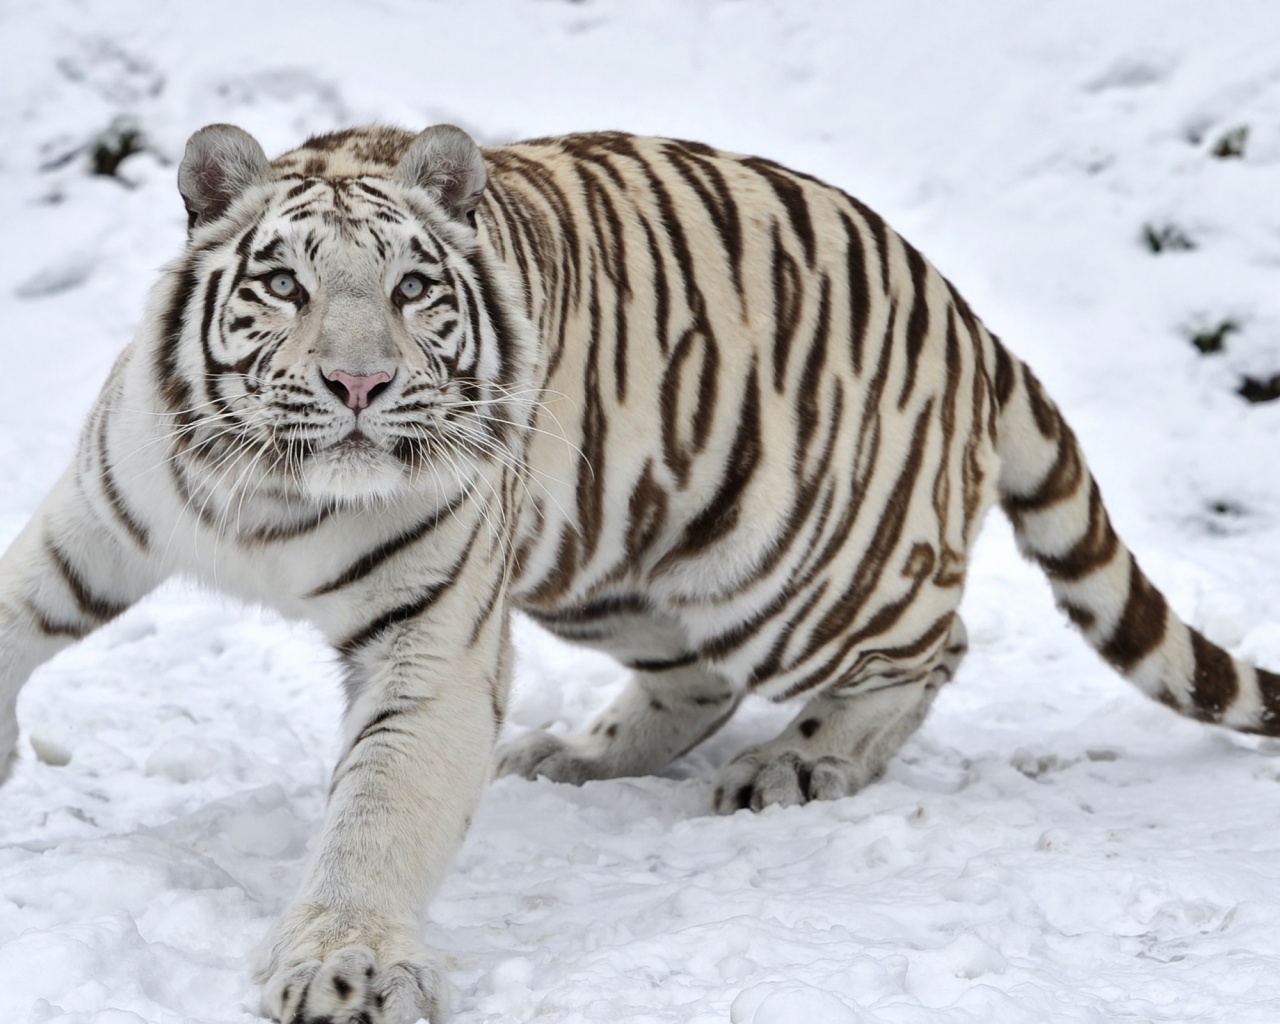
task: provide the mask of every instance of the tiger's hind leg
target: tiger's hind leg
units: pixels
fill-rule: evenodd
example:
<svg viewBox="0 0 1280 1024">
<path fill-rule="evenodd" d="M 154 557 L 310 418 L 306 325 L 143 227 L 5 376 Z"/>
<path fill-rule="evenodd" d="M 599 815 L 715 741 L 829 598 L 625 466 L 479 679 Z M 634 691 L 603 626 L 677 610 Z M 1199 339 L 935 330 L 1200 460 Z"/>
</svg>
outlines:
<svg viewBox="0 0 1280 1024">
<path fill-rule="evenodd" d="M 563 737 L 539 730 L 520 737 L 499 749 L 497 774 L 516 774 L 531 779 L 541 776 L 559 782 L 580 784 L 589 780 L 654 774 L 711 735 L 731 716 L 741 698 L 724 679 L 694 664 L 664 671 L 636 671 L 618 698 L 584 731 Z"/>
<path fill-rule="evenodd" d="M 968 646 L 962 621 L 956 616 L 947 642 L 934 663 L 908 678 L 890 680 L 872 678 L 852 692 L 820 695 L 809 700 L 783 732 L 773 740 L 743 750 L 722 771 L 711 799 L 716 812 L 728 815 L 740 809 L 799 804 L 818 799 L 834 799 L 854 793 L 882 775 L 891 757 L 922 723 L 941 686 L 952 677 Z"/>
<path fill-rule="evenodd" d="M 612 628 L 604 632 L 594 623 L 592 640 L 560 630 L 562 636 L 605 649 L 633 670 L 623 691 L 586 730 L 562 737 L 538 729 L 499 747 L 496 774 L 515 774 L 532 780 L 540 776 L 559 782 L 580 784 L 589 780 L 654 774 L 714 733 L 730 718 L 744 690 L 704 666 L 689 650 L 683 631 L 673 623 L 651 616 L 616 616 Z"/>
</svg>

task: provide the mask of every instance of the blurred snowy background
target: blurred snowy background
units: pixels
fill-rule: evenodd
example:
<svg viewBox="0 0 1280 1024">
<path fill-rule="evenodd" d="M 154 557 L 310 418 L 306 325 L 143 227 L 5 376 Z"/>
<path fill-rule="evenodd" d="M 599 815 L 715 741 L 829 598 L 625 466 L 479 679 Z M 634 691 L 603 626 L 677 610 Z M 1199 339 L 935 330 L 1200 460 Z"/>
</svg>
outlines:
<svg viewBox="0 0 1280 1024">
<path fill-rule="evenodd" d="M 0 482 L 0 544 L 14 537 L 70 456 L 83 413 L 138 322 L 157 267 L 180 251 L 185 217 L 173 181 L 186 136 L 207 121 L 237 122 L 278 153 L 310 133 L 377 119 L 415 127 L 450 120 L 488 142 L 599 127 L 673 135 L 770 157 L 843 186 L 879 211 L 947 273 L 991 327 L 1034 367 L 1079 433 L 1121 533 L 1182 615 L 1238 654 L 1280 669 L 1280 479 L 1280 226 L 1280 6 L 1272 0 L 948 4 L 923 0 L 472 0 L 285 0 L 196 4 L 155 0 L 5 0 L 0 5 Z M 567 787 L 504 778 L 491 789 L 432 916 L 430 940 L 448 952 L 458 1024 L 505 1021 L 781 1024 L 1280 1020 L 1280 742 L 1242 738 L 1182 720 L 1131 692 L 1062 624 L 1036 571 L 1019 561 L 997 514 L 980 541 L 964 609 L 974 647 L 964 669 L 882 782 L 841 802 L 721 819 L 706 815 L 708 781 L 737 747 L 768 734 L 786 711 L 752 705 L 716 739 L 659 777 Z M 0 1021 L 39 1024 L 169 1024 L 255 1021 L 250 955 L 299 877 L 336 745 L 339 696 L 330 657 L 311 631 L 174 584 L 38 672 L 22 697 L 23 760 L 0 798 Z M 607 700 L 621 678 L 609 661 L 559 647 L 524 623 L 512 727 L 576 725 Z"/>
</svg>

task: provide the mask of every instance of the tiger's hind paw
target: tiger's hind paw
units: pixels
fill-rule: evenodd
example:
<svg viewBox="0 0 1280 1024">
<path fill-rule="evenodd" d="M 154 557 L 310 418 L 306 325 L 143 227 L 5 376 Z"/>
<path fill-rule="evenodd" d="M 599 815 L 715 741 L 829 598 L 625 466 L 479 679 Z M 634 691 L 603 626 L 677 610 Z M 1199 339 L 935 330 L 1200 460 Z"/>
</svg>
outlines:
<svg viewBox="0 0 1280 1024">
<path fill-rule="evenodd" d="M 811 762 L 793 750 L 769 751 L 767 745 L 748 749 L 739 755 L 722 771 L 712 797 L 713 810 L 720 814 L 730 814 L 742 809 L 757 811 L 769 806 L 792 806 L 815 800 L 830 800 L 853 794 L 875 779 L 878 773 L 848 757 L 826 754 Z"/>
<path fill-rule="evenodd" d="M 590 780 L 611 777 L 608 768 L 601 760 L 579 752 L 565 739 L 543 731 L 534 731 L 501 746 L 497 752 L 495 774 L 500 775 L 514 774 L 529 780 L 544 777 L 553 781 L 578 785 Z"/>
<path fill-rule="evenodd" d="M 444 1020 L 447 1005 L 445 981 L 441 967 L 427 955 L 379 966 L 369 948 L 347 947 L 322 960 L 305 961 L 276 971 L 264 985 L 262 1013 L 274 1020 L 294 1024 L 413 1024 L 424 1019 L 431 1024 Z"/>
<path fill-rule="evenodd" d="M 11 714 L 7 715 L 0 713 L 0 786 L 11 776 L 18 759 L 18 738 L 19 734 L 16 717 Z"/>
</svg>

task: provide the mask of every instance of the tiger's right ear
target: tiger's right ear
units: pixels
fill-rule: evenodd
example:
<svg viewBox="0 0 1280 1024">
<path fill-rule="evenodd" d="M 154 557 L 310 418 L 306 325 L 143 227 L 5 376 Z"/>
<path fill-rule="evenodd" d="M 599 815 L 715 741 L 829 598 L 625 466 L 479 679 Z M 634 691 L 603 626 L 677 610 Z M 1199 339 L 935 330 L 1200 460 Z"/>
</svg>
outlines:
<svg viewBox="0 0 1280 1024">
<path fill-rule="evenodd" d="M 213 221 L 224 215 L 233 202 L 250 187 L 266 180 L 269 173 L 269 163 L 261 146 L 251 135 L 236 126 L 224 124 L 212 124 L 198 130 L 189 139 L 178 172 L 178 188 L 188 212 L 188 229 Z"/>
<path fill-rule="evenodd" d="M 471 136 L 458 127 L 445 124 L 427 128 L 413 139 L 396 169 L 396 176 L 406 183 L 424 188 L 433 195 L 452 219 L 464 222 L 474 229 L 476 225 L 476 211 L 487 182 L 487 174 L 481 150 Z"/>
</svg>

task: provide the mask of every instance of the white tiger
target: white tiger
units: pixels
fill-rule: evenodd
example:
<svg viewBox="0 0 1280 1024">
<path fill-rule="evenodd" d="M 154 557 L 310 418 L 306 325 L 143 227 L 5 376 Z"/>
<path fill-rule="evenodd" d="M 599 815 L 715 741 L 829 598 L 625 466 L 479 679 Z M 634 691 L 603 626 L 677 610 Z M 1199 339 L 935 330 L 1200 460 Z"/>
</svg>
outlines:
<svg viewBox="0 0 1280 1024">
<path fill-rule="evenodd" d="M 1146 692 L 1187 715 L 1245 730 L 1277 733 L 1280 679 L 1234 660 L 1177 619 L 1115 536 L 1073 436 L 1026 366 L 1011 357 L 922 256 L 850 196 L 765 160 L 723 154 L 698 144 L 604 132 L 481 149 L 459 128 L 361 128 L 320 136 L 273 162 L 243 130 L 214 124 L 192 136 L 178 175 L 190 219 L 188 246 L 155 285 L 142 327 L 106 382 L 70 467 L 0 563 L 0 765 L 15 759 L 17 690 L 36 666 L 179 571 L 317 624 L 338 651 L 346 678 L 345 749 L 334 770 L 323 833 L 305 885 L 283 917 L 261 970 L 265 1012 L 282 1021 L 402 1024 L 445 1012 L 443 972 L 420 938 L 420 915 L 469 825 L 502 723 L 512 662 L 508 611 L 519 607 L 560 636 L 607 650 L 633 669 L 631 683 L 599 720 L 577 736 L 525 735 L 501 752 L 498 770 L 567 781 L 654 772 L 724 724 L 746 692 L 805 700 L 790 727 L 727 764 L 711 798 L 718 812 L 846 795 L 873 780 L 922 719 L 967 646 L 957 610 L 970 547 L 985 509 L 1000 499 L 1026 554 L 1046 570 L 1060 605 L 1102 656 Z"/>
</svg>

